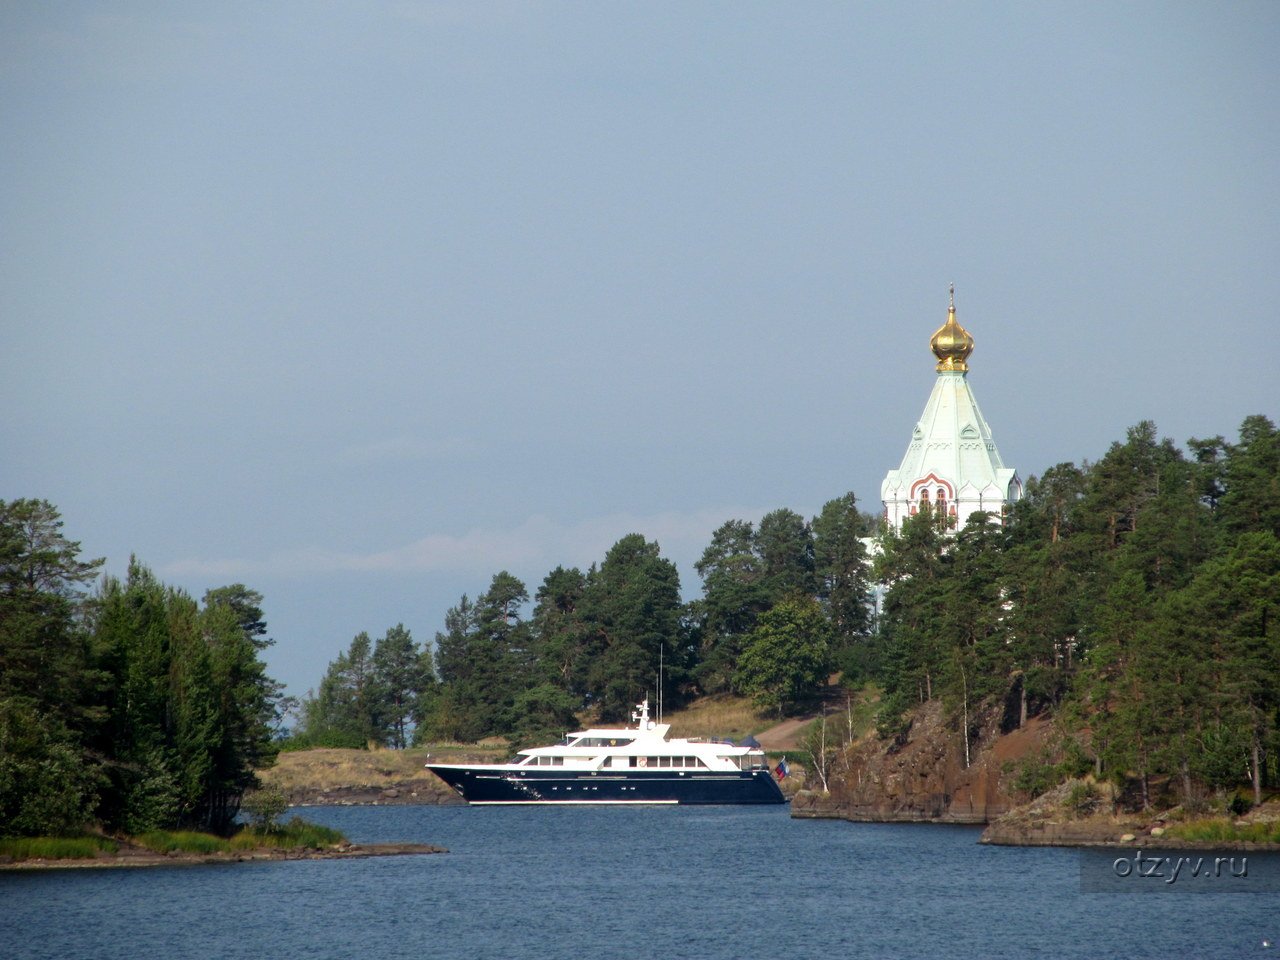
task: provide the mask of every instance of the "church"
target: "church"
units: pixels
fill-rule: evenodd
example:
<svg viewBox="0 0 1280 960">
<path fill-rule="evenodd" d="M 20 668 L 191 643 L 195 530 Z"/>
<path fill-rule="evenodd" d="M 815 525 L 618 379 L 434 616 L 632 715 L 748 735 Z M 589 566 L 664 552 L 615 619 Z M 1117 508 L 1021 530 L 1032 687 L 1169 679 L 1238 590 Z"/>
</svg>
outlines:
<svg viewBox="0 0 1280 960">
<path fill-rule="evenodd" d="M 953 285 L 947 320 L 931 337 L 930 346 L 937 360 L 937 376 L 922 415 L 914 427 L 907 450 L 898 468 L 889 470 L 881 487 L 885 524 L 897 531 L 906 518 L 927 506 L 937 515 L 945 516 L 952 527 L 963 525 L 973 512 L 986 511 L 1001 517 L 1022 494 L 1022 484 L 1014 468 L 1005 466 L 997 450 L 990 428 L 980 410 L 968 380 L 968 360 L 974 349 L 974 338 L 957 322 Z"/>
</svg>

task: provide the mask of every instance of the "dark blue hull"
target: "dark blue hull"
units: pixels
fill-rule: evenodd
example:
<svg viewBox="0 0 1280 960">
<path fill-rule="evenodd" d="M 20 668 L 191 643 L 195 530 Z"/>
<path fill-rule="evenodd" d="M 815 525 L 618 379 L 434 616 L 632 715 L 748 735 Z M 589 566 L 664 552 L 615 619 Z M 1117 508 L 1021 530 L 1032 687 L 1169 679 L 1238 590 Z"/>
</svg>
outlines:
<svg viewBox="0 0 1280 960">
<path fill-rule="evenodd" d="M 547 803 L 750 804 L 784 803 L 785 798 L 770 772 L 765 770 L 719 772 L 664 770 L 629 770 L 625 774 L 594 771 L 536 770 L 516 771 L 428 765 L 429 769 L 452 787 L 468 802 L 479 804 Z"/>
</svg>

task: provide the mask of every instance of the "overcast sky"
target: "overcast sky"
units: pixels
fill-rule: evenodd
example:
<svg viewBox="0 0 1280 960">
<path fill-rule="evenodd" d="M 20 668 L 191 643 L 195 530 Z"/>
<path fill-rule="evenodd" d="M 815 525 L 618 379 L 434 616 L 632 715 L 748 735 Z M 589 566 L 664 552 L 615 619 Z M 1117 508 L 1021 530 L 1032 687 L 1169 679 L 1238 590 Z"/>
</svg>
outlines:
<svg viewBox="0 0 1280 960">
<path fill-rule="evenodd" d="M 10 0 L 0 11 L 0 499 L 43 497 L 60 507 L 68 535 L 122 574 L 131 554 L 198 598 L 210 587 L 241 581 L 264 593 L 271 673 L 301 695 L 356 633 L 404 623 L 422 641 L 442 628 L 445 610 L 506 567 L 535 589 L 551 567 L 595 563 L 618 537 L 638 530 L 678 563 L 686 596 L 700 589 L 692 566 L 718 524 L 785 506 L 809 516 L 847 490 L 878 511 L 880 481 L 901 459 L 935 377 L 927 338 L 946 318 L 948 284 L 955 282 L 958 317 L 977 339 L 969 378 L 1004 459 L 1025 479 L 1060 461 L 1095 459 L 1143 418 L 1177 441 L 1235 431 L 1251 412 L 1280 419 L 1275 337 L 1280 275 L 1280 3 L 521 3 L 515 2 L 89 3 Z"/>
</svg>

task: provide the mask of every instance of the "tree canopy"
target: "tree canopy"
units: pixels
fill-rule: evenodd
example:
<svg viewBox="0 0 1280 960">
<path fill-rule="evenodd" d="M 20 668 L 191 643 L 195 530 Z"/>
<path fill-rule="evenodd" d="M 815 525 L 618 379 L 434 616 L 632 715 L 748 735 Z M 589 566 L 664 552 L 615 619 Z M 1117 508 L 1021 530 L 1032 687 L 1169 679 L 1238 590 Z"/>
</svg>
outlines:
<svg viewBox="0 0 1280 960">
<path fill-rule="evenodd" d="M 0 829 L 12 834 L 56 833 L 74 829 L 89 820 L 132 831 L 181 826 L 227 831 L 235 819 L 242 794 L 257 783 L 255 771 L 272 762 L 279 690 L 259 658 L 265 628 L 258 594 L 240 585 L 210 591 L 203 607 L 182 591 L 163 585 L 140 561 L 131 560 L 125 580 L 107 576 L 91 596 L 85 589 L 103 561 L 81 561 L 79 544 L 63 537 L 59 512 L 44 500 L 18 500 L 0 504 Z"/>
</svg>

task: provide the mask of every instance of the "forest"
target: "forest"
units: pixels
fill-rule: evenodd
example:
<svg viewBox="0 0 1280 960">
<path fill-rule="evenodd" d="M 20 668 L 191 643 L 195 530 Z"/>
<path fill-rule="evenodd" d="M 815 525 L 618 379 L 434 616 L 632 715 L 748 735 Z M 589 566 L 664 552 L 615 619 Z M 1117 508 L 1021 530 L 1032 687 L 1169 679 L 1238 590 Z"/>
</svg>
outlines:
<svg viewBox="0 0 1280 960">
<path fill-rule="evenodd" d="M 239 583 L 212 589 L 200 601 L 161 583 L 134 558 L 124 579 L 98 576 L 102 560 L 82 560 L 55 507 L 42 500 L 0 501 L 0 835 L 30 835 L 73 830 L 88 822 L 134 831 L 163 825 L 229 829 L 244 794 L 280 748 L 389 746 L 501 736 L 520 744 L 558 736 L 587 717 L 617 722 L 661 680 L 666 705 L 721 692 L 748 696 L 778 717 L 806 710 L 835 676 L 846 686 L 870 683 L 881 691 L 878 733 L 891 743 L 909 736 L 913 707 L 940 699 L 968 752 L 984 712 L 998 710 L 1007 730 L 1048 711 L 1070 735 L 1070 762 L 1103 777 L 1135 780 L 1144 792 L 1155 777 L 1192 791 L 1245 785 L 1257 802 L 1280 778 L 1280 433 L 1266 416 L 1250 416 L 1235 438 L 1190 439 L 1184 450 L 1142 421 L 1094 462 L 1059 464 L 1028 480 L 1024 496 L 1004 517 L 977 514 L 957 530 L 924 507 L 898 531 L 887 530 L 848 493 L 831 500 L 811 519 L 783 507 L 754 522 L 730 518 L 716 530 L 695 568 L 702 589 L 686 602 L 676 566 L 640 534 L 625 535 L 588 569 L 555 567 L 534 590 L 505 570 L 495 573 L 483 592 L 460 598 L 431 642 L 421 643 L 400 623 L 377 638 L 357 634 L 296 708 L 266 674 L 263 596 Z"/>
<path fill-rule="evenodd" d="M 63 536 L 61 515 L 45 500 L 0 501 L 0 837 L 70 834 L 91 823 L 133 834 L 179 826 L 229 833 L 245 792 L 257 783 L 255 771 L 271 763 L 276 753 L 279 688 L 266 674 L 261 654 L 267 644 L 259 594 L 240 585 L 209 590 L 199 604 L 182 591 L 163 585 L 137 560 L 130 561 L 126 580 L 103 576 L 91 593 L 85 588 L 96 579 L 103 560 L 81 560 L 79 544 Z"/>
<path fill-rule="evenodd" d="M 504 570 L 474 600 L 462 596 L 431 644 L 418 645 L 398 626 L 374 644 L 363 633 L 332 664 L 306 702 L 295 745 L 403 745 L 413 740 L 473 740 L 498 734 L 520 744 L 561 734 L 586 712 L 603 721 L 623 720 L 635 699 L 656 689 L 660 660 L 666 704 L 724 691 L 744 695 L 782 716 L 805 709 L 834 674 L 847 686 L 871 682 L 883 692 L 877 731 L 890 741 L 908 736 L 913 707 L 938 698 L 959 729 L 966 756 L 984 711 L 999 710 L 1006 732 L 1049 710 L 1070 735 L 1068 768 L 1139 783 L 1145 806 L 1151 778 L 1174 779 L 1185 792 L 1247 783 L 1256 801 L 1280 779 L 1280 433 L 1266 416 L 1249 416 L 1235 438 L 1190 439 L 1183 450 L 1144 420 L 1093 463 L 1061 463 L 1028 480 L 1024 497 L 1003 517 L 977 514 L 959 529 L 924 505 L 899 531 L 885 530 L 847 494 L 832 500 L 811 521 L 782 508 L 754 523 L 732 519 L 717 529 L 697 565 L 701 595 L 682 604 L 677 569 L 640 535 L 625 536 L 588 570 L 555 568 L 530 596 L 526 585 Z"/>
</svg>

